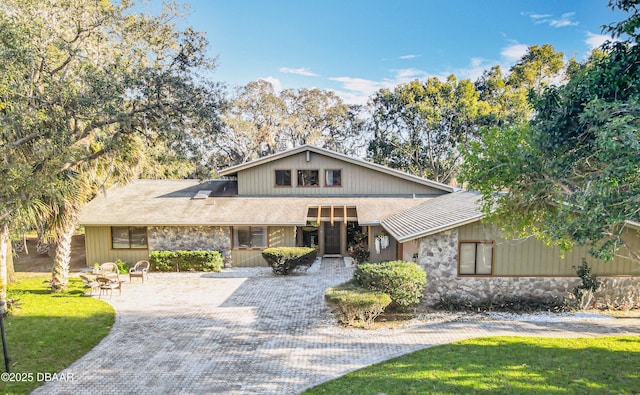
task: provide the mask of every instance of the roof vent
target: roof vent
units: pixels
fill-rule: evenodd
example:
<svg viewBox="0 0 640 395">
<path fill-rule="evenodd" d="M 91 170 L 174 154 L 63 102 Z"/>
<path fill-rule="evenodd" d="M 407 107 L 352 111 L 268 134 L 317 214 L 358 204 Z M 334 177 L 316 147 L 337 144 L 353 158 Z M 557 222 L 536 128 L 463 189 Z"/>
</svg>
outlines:
<svg viewBox="0 0 640 395">
<path fill-rule="evenodd" d="M 199 190 L 195 196 L 194 195 L 193 199 L 207 199 L 212 192 L 211 190 Z"/>
</svg>

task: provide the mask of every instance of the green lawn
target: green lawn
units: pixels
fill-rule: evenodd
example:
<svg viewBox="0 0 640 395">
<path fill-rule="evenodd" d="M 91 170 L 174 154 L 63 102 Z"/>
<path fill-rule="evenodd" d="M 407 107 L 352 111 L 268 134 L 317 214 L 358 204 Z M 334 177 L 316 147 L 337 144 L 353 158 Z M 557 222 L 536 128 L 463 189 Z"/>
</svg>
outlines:
<svg viewBox="0 0 640 395">
<path fill-rule="evenodd" d="M 353 372 L 337 379 L 308 390 L 305 394 L 356 394 L 361 395 L 381 393 L 392 394 L 621 394 L 640 394 L 640 337 L 617 337 L 565 339 L 517 337 L 492 337 L 469 340 L 427 349 Z"/>
<path fill-rule="evenodd" d="M 114 309 L 106 302 L 92 298 L 82 296 L 84 290 L 79 279 L 71 279 L 68 292 L 60 294 L 50 294 L 45 278 L 22 278 L 16 283 L 9 286 L 8 298 L 17 298 L 19 307 L 5 321 L 6 334 L 9 354 L 11 361 L 11 372 L 24 373 L 20 378 L 25 381 L 13 382 L 0 381 L 0 393 L 26 394 L 43 383 L 37 381 L 38 374 L 59 372 L 86 353 L 108 333 L 114 322 L 115 314 Z M 4 364 L 0 362 L 1 371 L 4 371 Z M 26 375 L 33 374 L 33 379 Z"/>
</svg>

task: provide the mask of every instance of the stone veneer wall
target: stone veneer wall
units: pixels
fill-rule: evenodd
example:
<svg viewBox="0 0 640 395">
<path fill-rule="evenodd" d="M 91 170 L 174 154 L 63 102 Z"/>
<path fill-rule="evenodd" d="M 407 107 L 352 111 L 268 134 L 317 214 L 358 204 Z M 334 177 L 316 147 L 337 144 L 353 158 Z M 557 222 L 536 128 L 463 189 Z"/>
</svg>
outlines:
<svg viewBox="0 0 640 395">
<path fill-rule="evenodd" d="M 231 235 L 229 227 L 188 226 L 148 226 L 149 251 L 158 250 L 166 250 L 170 251 L 181 250 L 216 250 L 221 251 L 226 266 L 231 260 Z"/>
<path fill-rule="evenodd" d="M 424 301 L 425 305 L 432 305 L 438 302 L 441 297 L 448 298 L 458 298 L 474 301 L 497 299 L 501 297 L 524 297 L 528 296 L 539 297 L 568 297 L 575 286 L 580 283 L 580 279 L 576 277 L 461 277 L 457 276 L 458 244 L 458 230 L 454 229 L 420 239 L 418 263 L 427 271 L 427 284 Z M 593 303 L 611 306 L 620 306 L 626 304 L 636 305 L 640 304 L 640 277 L 599 277 L 603 284 L 598 292 L 594 295 Z"/>
</svg>

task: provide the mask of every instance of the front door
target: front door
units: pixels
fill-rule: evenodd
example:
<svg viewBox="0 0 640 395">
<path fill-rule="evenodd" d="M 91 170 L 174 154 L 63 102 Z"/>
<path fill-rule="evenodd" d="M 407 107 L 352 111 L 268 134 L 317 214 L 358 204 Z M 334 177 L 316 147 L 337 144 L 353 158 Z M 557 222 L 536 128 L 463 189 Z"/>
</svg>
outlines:
<svg viewBox="0 0 640 395">
<path fill-rule="evenodd" d="M 340 223 L 336 222 L 335 221 L 333 225 L 329 222 L 324 222 L 325 246 L 325 254 L 341 254 L 340 248 L 341 232 L 341 228 Z"/>
</svg>

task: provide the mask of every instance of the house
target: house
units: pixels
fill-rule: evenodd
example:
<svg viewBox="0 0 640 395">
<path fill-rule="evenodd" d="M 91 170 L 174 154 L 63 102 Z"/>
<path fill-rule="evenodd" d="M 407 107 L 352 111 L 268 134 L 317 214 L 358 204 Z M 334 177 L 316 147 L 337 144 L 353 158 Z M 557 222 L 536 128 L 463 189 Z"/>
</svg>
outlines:
<svg viewBox="0 0 640 395">
<path fill-rule="evenodd" d="M 398 259 L 414 260 L 426 269 L 428 276 L 427 302 L 453 295 L 477 299 L 502 295 L 556 293 L 569 291 L 576 283 L 575 267 L 587 253 L 579 248 L 562 258 L 560 252 L 533 239 L 509 240 L 502 238 L 499 231 L 482 223 L 476 194 L 314 146 L 305 145 L 296 148 L 225 169 L 219 173 L 224 179 L 201 182 L 194 180 L 142 180 L 109 190 L 86 205 L 79 219 L 86 231 L 86 256 L 89 263 L 120 259 L 131 262 L 148 258 L 149 251 L 187 249 L 221 250 L 227 266 L 250 266 L 267 265 L 261 255 L 263 248 L 279 246 L 316 246 L 320 256 L 345 256 L 349 245 L 359 231 L 367 234 L 371 261 Z M 623 257 L 617 257 L 613 263 L 593 262 L 595 273 L 614 280 L 618 291 L 638 291 L 640 265 Z M 637 229 L 629 227 L 627 235 L 632 245 L 640 249 L 640 237 Z"/>
</svg>

